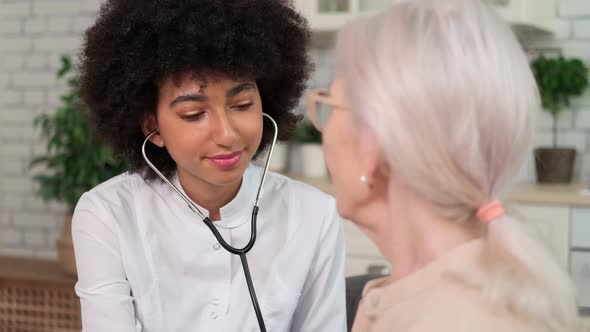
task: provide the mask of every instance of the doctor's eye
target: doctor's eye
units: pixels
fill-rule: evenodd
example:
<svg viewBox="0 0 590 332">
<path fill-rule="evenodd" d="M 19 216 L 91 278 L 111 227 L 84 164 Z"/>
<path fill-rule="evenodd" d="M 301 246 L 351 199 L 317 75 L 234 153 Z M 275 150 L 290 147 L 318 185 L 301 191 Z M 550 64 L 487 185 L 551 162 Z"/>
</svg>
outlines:
<svg viewBox="0 0 590 332">
<path fill-rule="evenodd" d="M 190 121 L 194 121 L 199 120 L 205 117 L 206 113 L 206 112 L 202 111 L 204 112 L 199 112 L 195 113 L 180 115 L 180 116 L 183 120 Z"/>
<path fill-rule="evenodd" d="M 250 109 L 254 104 L 253 102 L 249 102 L 247 103 L 236 105 L 231 107 L 231 109 L 239 111 L 244 111 Z"/>
</svg>

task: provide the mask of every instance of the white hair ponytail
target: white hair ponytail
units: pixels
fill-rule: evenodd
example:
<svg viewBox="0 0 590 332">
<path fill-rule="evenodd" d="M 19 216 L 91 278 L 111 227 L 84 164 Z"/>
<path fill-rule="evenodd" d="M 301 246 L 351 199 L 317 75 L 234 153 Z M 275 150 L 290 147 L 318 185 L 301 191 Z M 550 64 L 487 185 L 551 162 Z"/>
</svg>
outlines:
<svg viewBox="0 0 590 332">
<path fill-rule="evenodd" d="M 485 249 L 485 261 L 488 272 L 486 280 L 482 280 L 480 285 L 485 297 L 497 305 L 529 319 L 539 325 L 540 331 L 555 332 L 577 332 L 581 323 L 577 311 L 577 306 L 575 300 L 575 291 L 568 276 L 550 255 L 544 246 L 531 235 L 521 223 L 509 216 L 504 215 L 489 223 Z"/>
</svg>

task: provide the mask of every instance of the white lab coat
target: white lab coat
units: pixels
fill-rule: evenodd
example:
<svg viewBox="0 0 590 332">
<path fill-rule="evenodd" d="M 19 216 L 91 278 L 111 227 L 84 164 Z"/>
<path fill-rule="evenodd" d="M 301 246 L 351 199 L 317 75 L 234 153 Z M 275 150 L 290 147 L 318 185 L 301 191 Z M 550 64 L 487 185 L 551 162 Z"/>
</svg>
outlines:
<svg viewBox="0 0 590 332">
<path fill-rule="evenodd" d="M 83 195 L 75 209 L 72 228 L 78 272 L 76 291 L 81 300 L 83 332 L 122 332 L 259 331 L 239 257 L 225 251 L 202 221 L 170 187 L 161 181 L 146 182 L 138 174 L 122 174 L 100 185 Z M 345 255 L 343 233 L 333 198 L 311 187 L 269 171 L 259 206 L 257 242 L 247 256 L 252 277 L 268 332 L 290 331 L 297 332 L 327 331 L 334 332 L 346 330 L 344 271 Z M 250 239 L 250 217 L 262 169 L 251 165 L 245 173 L 239 193 L 230 203 L 221 209 L 221 219 L 214 223 L 229 245 L 242 248 Z M 171 179 L 181 189 L 178 177 Z"/>
</svg>

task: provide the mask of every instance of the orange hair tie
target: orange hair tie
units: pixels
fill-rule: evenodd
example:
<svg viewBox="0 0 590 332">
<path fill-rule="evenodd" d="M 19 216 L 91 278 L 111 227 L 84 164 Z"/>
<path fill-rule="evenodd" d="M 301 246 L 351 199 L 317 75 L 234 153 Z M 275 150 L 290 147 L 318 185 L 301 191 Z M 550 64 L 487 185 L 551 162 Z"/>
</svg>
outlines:
<svg viewBox="0 0 590 332">
<path fill-rule="evenodd" d="M 497 200 L 495 200 L 482 206 L 477 210 L 477 217 L 482 221 L 488 223 L 505 214 L 504 208 L 501 202 Z"/>
</svg>

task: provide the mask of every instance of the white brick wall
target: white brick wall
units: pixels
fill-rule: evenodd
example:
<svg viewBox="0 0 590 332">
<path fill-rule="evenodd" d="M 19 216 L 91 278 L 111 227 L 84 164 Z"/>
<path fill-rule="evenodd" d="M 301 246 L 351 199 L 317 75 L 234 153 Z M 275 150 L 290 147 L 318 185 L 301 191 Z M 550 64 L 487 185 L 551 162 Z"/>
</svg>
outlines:
<svg viewBox="0 0 590 332">
<path fill-rule="evenodd" d="M 74 23 L 70 18 L 66 18 L 58 17 L 56 18 L 50 18 L 48 24 L 48 31 L 54 33 L 61 33 L 72 32 L 72 28 Z"/>
<path fill-rule="evenodd" d="M 59 96 L 63 93 L 65 83 L 56 81 L 55 72 L 60 65 L 60 56 L 65 53 L 74 54 L 81 42 L 81 32 L 93 22 L 95 14 L 100 4 L 100 0 L 60 0 L 56 1 L 22 0 L 0 0 L 0 59 L 3 67 L 0 73 L 0 153 L 0 254 L 17 255 L 31 255 L 41 257 L 56 257 L 55 241 L 61 229 L 66 211 L 65 205 L 54 203 L 46 204 L 33 194 L 35 186 L 27 169 L 33 153 L 43 151 L 44 146 L 38 142 L 38 130 L 33 128 L 33 117 L 44 112 L 52 112 L 59 103 Z"/>
<path fill-rule="evenodd" d="M 586 19 L 580 19 L 582 20 L 577 20 L 573 21 L 573 26 L 574 38 L 578 39 L 579 40 L 590 40 L 590 20 Z"/>
<path fill-rule="evenodd" d="M 25 68 L 30 69 L 49 69 L 49 61 L 48 56 L 44 55 L 31 55 L 24 58 L 22 58 L 25 63 Z"/>
<path fill-rule="evenodd" d="M 590 130 L 590 107 L 588 108 L 580 108 L 577 114 L 576 113 L 575 129 L 585 131 Z"/>
<path fill-rule="evenodd" d="M 574 124 L 575 114 L 573 111 L 564 111 L 559 117 L 557 122 L 557 126 L 559 130 L 566 130 L 572 128 L 573 124 Z M 543 130 L 553 129 L 553 119 L 549 113 L 545 112 L 539 114 L 537 119 L 538 123 L 538 129 Z"/>
<path fill-rule="evenodd" d="M 3 41 L 3 52 L 6 54 L 23 54 L 30 50 L 32 46 L 32 40 L 20 38 L 21 37 L 5 37 Z"/>
<path fill-rule="evenodd" d="M 56 81 L 54 73 L 60 64 L 60 54 L 74 52 L 80 45 L 80 35 L 93 21 L 101 0 L 0 0 L 0 62 L 5 67 L 0 73 L 0 165 L 0 254 L 31 255 L 42 257 L 55 257 L 55 240 L 59 234 L 66 210 L 62 204 L 45 204 L 33 195 L 34 186 L 27 168 L 33 154 L 44 149 L 37 139 L 37 131 L 33 128 L 32 120 L 37 114 L 53 111 L 59 103 L 59 97 L 63 91 L 64 83 Z M 590 64 L 590 0 L 560 0 L 555 12 L 560 16 L 554 37 L 543 37 L 530 43 L 534 46 L 560 46 L 566 55 L 581 57 Z M 574 101 L 571 108 L 559 120 L 559 142 L 576 147 L 580 154 L 576 167 L 576 176 L 584 181 L 590 179 L 590 90 L 585 96 Z M 316 71 L 311 80 L 311 87 L 327 86 L 335 72 L 333 41 L 327 36 L 315 36 L 310 53 L 316 64 Z M 544 112 L 539 117 L 537 145 L 551 144 L 551 118 Z M 534 176 L 531 157 L 522 172 L 522 179 L 532 180 Z"/>
<path fill-rule="evenodd" d="M 558 40 L 565 40 L 569 39 L 571 35 L 572 25 L 570 20 L 568 19 L 562 19 L 558 21 L 554 35 L 554 38 Z"/>
<path fill-rule="evenodd" d="M 47 20 L 44 18 L 39 18 L 37 19 L 33 18 L 31 19 L 25 20 L 25 27 L 24 29 L 27 34 L 41 34 L 45 32 L 46 30 L 47 24 Z"/>
<path fill-rule="evenodd" d="M 32 6 L 32 1 L 2 1 L 2 7 L 0 11 L 0 17 L 13 18 L 26 17 L 30 15 Z"/>
<path fill-rule="evenodd" d="M 77 35 L 71 36 L 44 36 L 33 40 L 33 45 L 34 51 L 42 53 L 43 52 L 50 52 L 57 53 L 72 52 L 78 49 L 80 44 L 80 36 L 76 34 Z"/>
<path fill-rule="evenodd" d="M 33 11 L 34 15 L 45 16 L 53 16 L 66 17 L 75 15 L 80 13 L 82 7 L 81 2 L 77 0 L 65 1 L 52 0 L 52 1 L 34 1 Z"/>
<path fill-rule="evenodd" d="M 0 24 L 0 33 L 5 33 L 9 34 L 12 33 L 20 33 L 22 28 L 21 19 L 2 18 L 3 21 Z"/>
<path fill-rule="evenodd" d="M 560 0 L 559 3 L 559 10 L 558 12 L 561 17 L 581 18 L 585 18 L 587 19 L 590 14 L 590 1 L 586 0 Z"/>
</svg>

